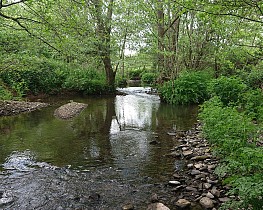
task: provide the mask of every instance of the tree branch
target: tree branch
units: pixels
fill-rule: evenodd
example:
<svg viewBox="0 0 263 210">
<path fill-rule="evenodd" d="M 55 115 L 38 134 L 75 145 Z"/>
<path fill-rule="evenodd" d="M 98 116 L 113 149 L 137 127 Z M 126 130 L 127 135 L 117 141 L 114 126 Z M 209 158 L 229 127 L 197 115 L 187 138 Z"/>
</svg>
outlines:
<svg viewBox="0 0 263 210">
<path fill-rule="evenodd" d="M 263 18 L 261 18 L 262 20 L 260 20 L 242 16 L 237 14 L 231 13 L 216 13 L 203 10 L 195 8 L 191 8 L 179 3 L 178 4 L 186 9 L 193 11 L 201 12 L 212 15 L 221 16 L 231 16 L 239 18 L 244 20 L 248 20 L 249 21 L 258 23 L 263 24 L 263 19 Z"/>
<path fill-rule="evenodd" d="M 19 21 L 22 19 L 23 20 L 27 20 L 27 18 L 15 18 L 4 14 L 0 12 L 0 16 L 15 22 L 17 24 L 30 35 L 33 37 L 37 38 L 38 39 L 49 46 L 50 47 L 56 51 L 60 53 L 61 53 L 61 51 L 52 45 L 41 37 L 38 36 L 29 31 L 29 29 Z M 28 19 L 32 21 L 34 20 Z"/>
<path fill-rule="evenodd" d="M 7 4 L 3 4 L 2 1 L 2 0 L 0 2 L 0 9 L 3 8 L 18 4 L 22 3 L 27 1 L 28 0 L 23 0 L 12 2 Z"/>
</svg>

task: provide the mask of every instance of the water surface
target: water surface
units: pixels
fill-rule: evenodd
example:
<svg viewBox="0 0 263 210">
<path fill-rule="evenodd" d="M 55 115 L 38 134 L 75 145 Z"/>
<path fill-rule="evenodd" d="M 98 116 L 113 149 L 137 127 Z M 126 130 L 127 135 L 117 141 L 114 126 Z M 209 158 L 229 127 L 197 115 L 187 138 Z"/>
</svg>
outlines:
<svg viewBox="0 0 263 210">
<path fill-rule="evenodd" d="M 81 97 L 61 99 L 55 98 L 48 99 L 53 105 L 40 111 L 8 117 L 0 117 L 0 192 L 8 192 L 13 201 L 4 205 L 6 209 L 118 209 L 126 203 L 133 203 L 137 209 L 145 209 L 152 193 L 157 193 L 168 205 L 172 196 L 167 193 L 167 184 L 175 169 L 175 160 L 167 155 L 177 142 L 166 132 L 176 130 L 187 130 L 191 128 L 196 120 L 197 107 L 190 107 L 174 106 L 161 103 L 158 96 L 146 94 L 143 88 L 122 89 L 128 95 L 121 95 L 105 97 Z M 70 101 L 87 103 L 88 107 L 78 116 L 71 120 L 60 120 L 53 116 L 54 110 L 59 106 Z"/>
</svg>

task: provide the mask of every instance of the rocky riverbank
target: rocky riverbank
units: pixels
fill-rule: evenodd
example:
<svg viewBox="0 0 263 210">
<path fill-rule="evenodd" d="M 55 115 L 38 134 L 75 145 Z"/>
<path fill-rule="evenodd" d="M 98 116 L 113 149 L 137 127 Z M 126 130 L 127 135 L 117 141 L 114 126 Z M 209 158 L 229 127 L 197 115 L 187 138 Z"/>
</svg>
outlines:
<svg viewBox="0 0 263 210">
<path fill-rule="evenodd" d="M 5 116 L 16 115 L 21 113 L 34 111 L 48 106 L 50 105 L 46 103 L 37 102 L 33 102 L 15 101 L 0 101 L 0 116 Z"/>
<path fill-rule="evenodd" d="M 222 204 L 232 199 L 237 199 L 233 197 L 230 198 L 226 196 L 226 192 L 229 190 L 229 186 L 224 186 L 220 181 L 214 172 L 215 169 L 219 163 L 219 160 L 214 156 L 212 154 L 207 140 L 202 137 L 201 132 L 201 124 L 196 124 L 194 128 L 185 132 L 180 131 L 178 132 L 168 132 L 168 135 L 177 140 L 180 143 L 172 149 L 170 154 L 167 154 L 177 162 L 184 161 L 183 165 L 178 165 L 175 170 L 168 184 L 169 189 L 173 195 L 173 199 L 171 202 L 173 207 L 171 209 L 195 209 L 193 210 L 208 209 L 217 210 Z M 169 210 L 170 208 L 162 204 L 157 195 L 153 195 L 151 199 L 152 204 L 149 205 L 148 210 Z"/>
</svg>

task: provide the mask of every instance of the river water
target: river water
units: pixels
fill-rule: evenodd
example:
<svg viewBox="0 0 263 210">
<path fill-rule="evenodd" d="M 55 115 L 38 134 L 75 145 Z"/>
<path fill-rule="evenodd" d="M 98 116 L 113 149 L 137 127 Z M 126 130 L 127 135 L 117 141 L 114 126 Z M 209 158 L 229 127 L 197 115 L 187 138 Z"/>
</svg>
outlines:
<svg viewBox="0 0 263 210">
<path fill-rule="evenodd" d="M 172 193 L 170 188 L 167 184 L 175 170 L 181 167 L 185 164 L 167 155 L 178 142 L 166 133 L 176 130 L 189 130 L 196 121 L 197 107 L 183 106 L 174 106 L 161 103 L 158 96 L 147 94 L 148 89 L 132 87 L 119 90 L 126 94 L 114 96 L 100 97 L 49 98 L 50 107 L 30 113 L 0 118 L 0 209 L 15 209 L 19 210 L 36 209 L 119 209 L 126 204 L 133 204 L 136 209 L 146 209 L 152 194 L 155 193 L 159 196 L 160 200 L 172 209 L 176 209 L 172 204 Z M 88 107 L 78 116 L 70 120 L 59 120 L 53 114 L 55 109 L 71 100 L 87 103 Z"/>
</svg>

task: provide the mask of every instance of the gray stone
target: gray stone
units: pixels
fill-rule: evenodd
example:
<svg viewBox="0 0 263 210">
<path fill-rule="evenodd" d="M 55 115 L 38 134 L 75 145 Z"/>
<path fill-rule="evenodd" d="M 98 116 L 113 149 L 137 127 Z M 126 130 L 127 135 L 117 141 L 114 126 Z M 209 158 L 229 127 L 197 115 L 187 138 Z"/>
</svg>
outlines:
<svg viewBox="0 0 263 210">
<path fill-rule="evenodd" d="M 188 191 L 197 191 L 197 189 L 193 187 L 189 186 L 188 185 L 185 189 Z"/>
<path fill-rule="evenodd" d="M 207 159 L 211 157 L 210 155 L 204 155 L 202 156 L 196 156 L 191 158 L 191 160 L 195 160 L 200 161 Z"/>
<path fill-rule="evenodd" d="M 209 189 L 212 185 L 209 183 L 204 183 L 203 185 L 205 189 Z"/>
<path fill-rule="evenodd" d="M 191 205 L 191 202 L 185 199 L 180 199 L 176 202 L 176 206 L 180 207 L 181 208 L 185 208 Z"/>
<path fill-rule="evenodd" d="M 122 205 L 122 210 L 134 210 L 134 206 L 131 204 L 127 204 L 123 206 Z"/>
<path fill-rule="evenodd" d="M 210 198 L 206 197 L 202 197 L 204 198 L 201 198 L 199 202 L 203 208 L 207 209 L 212 208 L 214 207 L 214 203 L 213 202 Z"/>
<path fill-rule="evenodd" d="M 170 210 L 168 207 L 161 203 L 152 203 L 154 204 L 150 204 L 147 208 L 147 210 Z"/>
<path fill-rule="evenodd" d="M 211 191 L 212 194 L 217 197 L 220 197 L 220 191 L 215 188 L 217 187 L 213 187 Z"/>
<path fill-rule="evenodd" d="M 197 175 L 201 173 L 199 170 L 195 170 L 195 169 L 191 171 L 191 175 Z"/>
<path fill-rule="evenodd" d="M 187 151 L 183 151 L 183 155 L 186 156 L 192 155 L 194 153 L 190 150 L 185 150 Z"/>
<path fill-rule="evenodd" d="M 230 200 L 230 198 L 226 197 L 222 197 L 224 198 L 219 198 L 219 201 L 222 202 L 226 202 Z"/>
<path fill-rule="evenodd" d="M 169 184 L 172 185 L 179 185 L 182 184 L 178 181 L 169 181 Z"/>
<path fill-rule="evenodd" d="M 206 195 L 206 197 L 213 199 L 214 197 L 215 196 L 211 193 L 209 191 Z"/>
</svg>

